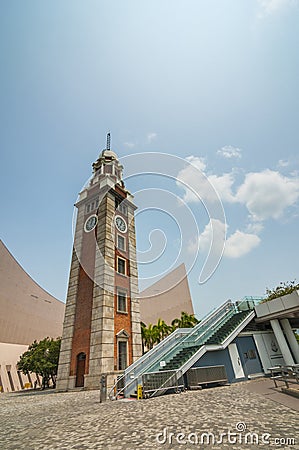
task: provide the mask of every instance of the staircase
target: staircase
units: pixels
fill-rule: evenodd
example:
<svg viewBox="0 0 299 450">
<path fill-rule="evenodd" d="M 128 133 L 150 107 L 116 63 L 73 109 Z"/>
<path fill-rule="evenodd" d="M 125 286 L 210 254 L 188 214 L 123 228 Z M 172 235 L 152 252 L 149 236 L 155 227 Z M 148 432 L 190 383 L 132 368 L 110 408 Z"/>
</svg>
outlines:
<svg viewBox="0 0 299 450">
<path fill-rule="evenodd" d="M 251 301 L 245 300 L 234 304 L 229 300 L 208 315 L 198 324 L 194 328 L 184 329 L 178 329 L 126 369 L 124 374 L 113 387 L 109 394 L 109 398 L 128 397 L 133 396 L 137 390 L 137 385 L 142 385 L 144 393 L 151 397 L 162 394 L 171 389 L 177 391 L 184 388 L 183 376 L 190 367 L 208 351 L 213 351 L 225 348 L 235 337 L 255 316 L 254 307 L 255 302 L 251 298 Z"/>
<path fill-rule="evenodd" d="M 250 312 L 251 311 L 243 311 L 238 313 L 237 313 L 231 318 L 219 329 L 213 333 L 211 337 L 206 341 L 205 345 L 220 345 L 238 326 L 246 317 Z"/>
<path fill-rule="evenodd" d="M 174 370 L 179 368 L 186 362 L 191 358 L 191 356 L 195 354 L 197 350 L 199 350 L 200 346 L 191 346 L 189 347 L 183 348 L 179 350 L 177 354 L 162 368 L 159 370 L 165 371 L 170 370 Z"/>
</svg>

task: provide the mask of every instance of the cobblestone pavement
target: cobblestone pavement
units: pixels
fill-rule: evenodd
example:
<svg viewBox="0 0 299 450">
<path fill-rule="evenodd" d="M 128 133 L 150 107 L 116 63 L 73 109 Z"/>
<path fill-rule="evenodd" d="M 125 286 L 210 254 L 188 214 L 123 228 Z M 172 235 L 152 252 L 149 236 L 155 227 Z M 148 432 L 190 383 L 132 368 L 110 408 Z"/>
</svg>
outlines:
<svg viewBox="0 0 299 450">
<path fill-rule="evenodd" d="M 33 450 L 64 449 L 124 449 L 128 450 L 157 448 L 164 449 L 217 449 L 222 448 L 243 450 L 248 449 L 272 448 L 299 449 L 299 413 L 247 389 L 245 382 L 233 385 L 176 394 L 146 400 L 130 401 L 99 402 L 99 391 L 85 391 L 64 393 L 46 392 L 40 393 L 4 394 L 0 395 L 0 450 L 19 449 Z M 221 433 L 238 433 L 224 436 L 221 443 Z M 287 442 L 286 439 L 296 439 L 296 443 Z M 250 436 L 245 440 L 246 433 L 257 433 Z M 264 436 L 265 443 L 261 441 L 263 433 L 270 434 Z M 282 439 L 279 444 L 275 443 L 275 439 Z M 214 433 L 208 436 L 204 433 Z"/>
</svg>

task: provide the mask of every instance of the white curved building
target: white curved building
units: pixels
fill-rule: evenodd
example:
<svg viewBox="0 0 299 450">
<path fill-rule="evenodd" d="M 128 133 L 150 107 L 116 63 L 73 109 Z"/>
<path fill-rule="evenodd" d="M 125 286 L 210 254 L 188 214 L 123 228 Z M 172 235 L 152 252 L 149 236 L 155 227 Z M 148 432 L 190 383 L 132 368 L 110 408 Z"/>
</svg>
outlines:
<svg viewBox="0 0 299 450">
<path fill-rule="evenodd" d="M 0 357 L 0 390 L 5 392 L 19 390 L 27 386 L 34 384 L 35 376 L 27 377 L 17 371 L 16 365 L 21 354 L 25 352 L 30 344 L 35 340 L 39 340 L 49 337 L 56 338 L 62 334 L 62 326 L 65 308 L 65 304 L 58 300 L 43 289 L 33 280 L 19 264 L 0 240 Z"/>
</svg>

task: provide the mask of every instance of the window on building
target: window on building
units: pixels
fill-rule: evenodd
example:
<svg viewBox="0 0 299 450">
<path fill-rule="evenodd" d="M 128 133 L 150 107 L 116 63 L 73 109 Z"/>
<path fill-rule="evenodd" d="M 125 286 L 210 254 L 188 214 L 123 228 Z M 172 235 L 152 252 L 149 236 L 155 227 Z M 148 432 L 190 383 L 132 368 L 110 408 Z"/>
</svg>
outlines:
<svg viewBox="0 0 299 450">
<path fill-rule="evenodd" d="M 24 389 L 24 386 L 21 373 L 18 369 L 17 372 L 17 373 L 20 384 L 21 389 Z"/>
<path fill-rule="evenodd" d="M 30 375 L 28 372 L 27 378 L 28 376 L 28 380 L 32 387 L 33 383 L 32 385 L 32 380 Z"/>
<path fill-rule="evenodd" d="M 126 260 L 122 258 L 118 257 L 117 258 L 117 272 L 123 275 L 127 274 L 126 273 Z"/>
<path fill-rule="evenodd" d="M 127 206 L 125 204 L 121 203 L 119 206 L 119 210 L 122 214 L 127 215 Z"/>
<path fill-rule="evenodd" d="M 117 235 L 117 248 L 122 251 L 125 251 L 126 249 L 125 241 L 125 237 L 120 235 Z"/>
<path fill-rule="evenodd" d="M 99 204 L 99 198 L 93 198 L 88 204 L 87 202 L 85 209 L 86 213 L 88 213 L 98 208 Z"/>
<path fill-rule="evenodd" d="M 127 341 L 118 341 L 118 370 L 125 370 L 127 366 Z"/>
<path fill-rule="evenodd" d="M 122 201 L 118 199 L 115 199 L 115 209 L 119 210 L 117 211 L 126 216 L 127 216 L 128 212 L 128 208 L 126 204 Z"/>
<path fill-rule="evenodd" d="M 6 366 L 7 375 L 8 377 L 11 389 L 11 391 L 14 391 L 15 389 L 11 373 L 11 366 Z"/>
<path fill-rule="evenodd" d="M 122 290 L 118 290 L 117 293 L 117 311 L 120 312 L 126 313 L 127 311 L 127 296 L 126 292 Z"/>
</svg>

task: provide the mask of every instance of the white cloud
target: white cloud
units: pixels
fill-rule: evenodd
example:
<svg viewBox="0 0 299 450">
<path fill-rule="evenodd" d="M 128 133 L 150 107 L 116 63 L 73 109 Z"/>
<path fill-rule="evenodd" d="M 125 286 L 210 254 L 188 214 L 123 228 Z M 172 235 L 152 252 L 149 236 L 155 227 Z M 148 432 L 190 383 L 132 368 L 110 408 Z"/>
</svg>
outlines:
<svg viewBox="0 0 299 450">
<path fill-rule="evenodd" d="M 299 196 L 299 178 L 289 178 L 281 175 L 280 173 L 267 169 L 258 173 L 249 173 L 246 175 L 244 183 L 238 189 L 236 196 L 237 201 L 245 204 L 253 220 L 258 221 L 262 221 L 271 218 L 278 219 L 286 208 L 294 204 L 297 200 Z"/>
<path fill-rule="evenodd" d="M 259 222 L 252 222 L 254 223 L 249 223 L 247 227 L 246 226 L 246 231 L 251 234 L 257 234 L 261 233 L 264 228 L 264 227 L 263 223 Z"/>
<path fill-rule="evenodd" d="M 182 202 L 193 203 L 203 201 L 207 207 L 210 204 L 219 205 L 219 200 L 229 203 L 238 203 L 244 205 L 248 210 L 251 223 L 245 231 L 254 234 L 261 232 L 262 228 L 261 224 L 257 226 L 257 222 L 262 222 L 268 219 L 279 219 L 288 207 L 295 205 L 299 198 L 299 178 L 298 173 L 294 173 L 288 176 L 284 176 L 280 172 L 267 169 L 260 172 L 247 173 L 242 184 L 234 189 L 235 175 L 233 171 L 222 175 L 208 174 L 205 159 L 194 156 L 188 156 L 187 160 L 189 164 L 177 174 L 177 184 L 184 192 Z"/>
<path fill-rule="evenodd" d="M 217 263 L 223 252 L 225 241 L 227 225 L 220 220 L 216 219 L 210 219 L 209 223 L 205 227 L 202 233 L 194 238 L 190 240 L 187 246 L 187 251 L 193 255 L 198 253 L 205 254 L 209 253 L 211 261 L 216 259 Z"/>
<path fill-rule="evenodd" d="M 190 253 L 194 253 L 198 250 L 205 253 L 209 251 L 215 254 L 221 254 L 223 249 L 224 240 L 225 241 L 224 256 L 228 258 L 238 258 L 247 254 L 260 244 L 261 240 L 255 233 L 246 233 L 238 230 L 225 240 L 225 238 L 227 231 L 228 225 L 216 219 L 211 219 L 197 239 L 190 240 L 188 246 L 188 250 Z"/>
<path fill-rule="evenodd" d="M 245 233 L 238 230 L 227 239 L 225 248 L 224 255 L 229 258 L 238 258 L 245 255 L 260 244 L 261 240 L 256 234 Z"/>
<path fill-rule="evenodd" d="M 153 132 L 147 134 L 147 139 L 148 143 L 150 143 L 157 138 L 157 133 Z"/>
<path fill-rule="evenodd" d="M 204 231 L 200 235 L 198 245 L 199 250 L 206 251 L 211 247 L 212 240 L 213 240 L 215 249 L 216 248 L 222 247 L 225 239 L 227 228 L 226 224 L 217 219 L 210 219 L 209 223 L 205 227 Z"/>
<path fill-rule="evenodd" d="M 218 194 L 220 198 L 224 201 L 231 202 L 235 202 L 234 197 L 232 191 L 232 186 L 234 182 L 234 178 L 232 173 L 227 173 L 220 176 L 214 175 L 209 175 L 208 178 L 209 184 L 210 182 Z"/>
<path fill-rule="evenodd" d="M 295 5 L 298 4 L 298 0 L 258 0 L 259 10 L 258 18 L 262 18 L 278 12 L 287 8 Z"/>
<path fill-rule="evenodd" d="M 288 164 L 290 164 L 288 160 L 286 160 L 280 159 L 278 162 L 277 166 L 280 167 L 286 167 L 290 165 Z"/>
<path fill-rule="evenodd" d="M 192 156 L 190 156 L 185 159 L 191 164 L 189 164 L 177 174 L 177 185 L 183 188 L 185 192 L 183 198 L 184 202 L 198 202 L 200 201 L 219 202 L 219 198 L 223 200 L 232 202 L 234 199 L 231 188 L 234 181 L 231 173 L 220 175 L 222 176 L 214 175 L 205 175 L 206 164 L 203 158 Z"/>
<path fill-rule="evenodd" d="M 217 154 L 221 155 L 222 157 L 230 159 L 231 158 L 241 158 L 241 154 L 242 150 L 240 148 L 229 145 L 226 145 L 217 151 Z"/>
<path fill-rule="evenodd" d="M 136 144 L 132 142 L 125 142 L 124 145 L 129 148 L 134 148 Z"/>
<path fill-rule="evenodd" d="M 206 163 L 204 158 L 202 157 L 198 157 L 191 155 L 185 158 L 189 162 L 198 169 L 203 172 L 205 171 L 206 167 Z"/>
</svg>

